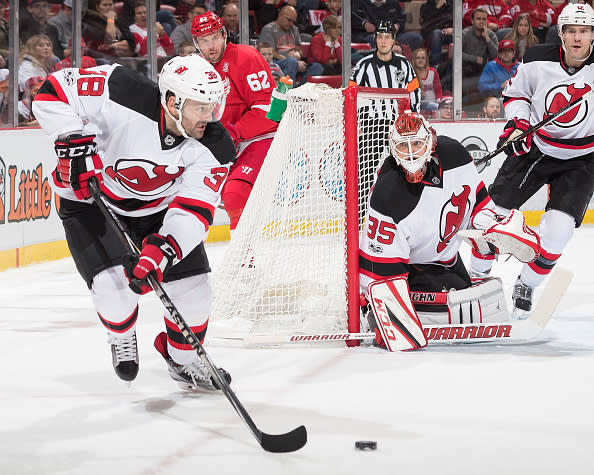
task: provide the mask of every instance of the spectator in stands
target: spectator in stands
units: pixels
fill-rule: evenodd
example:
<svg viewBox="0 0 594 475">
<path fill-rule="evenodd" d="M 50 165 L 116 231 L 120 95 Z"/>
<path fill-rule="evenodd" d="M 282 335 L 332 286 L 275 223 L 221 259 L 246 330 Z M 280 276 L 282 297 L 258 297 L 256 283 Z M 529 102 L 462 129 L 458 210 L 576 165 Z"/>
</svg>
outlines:
<svg viewBox="0 0 594 475">
<path fill-rule="evenodd" d="M 396 33 L 396 38 L 400 43 L 409 44 L 411 51 L 421 47 L 423 42 L 422 36 L 416 32 L 404 32 L 406 16 L 403 12 L 399 2 L 396 0 L 355 0 L 353 3 L 351 20 L 352 38 L 352 42 L 366 42 L 375 47 L 375 32 L 376 26 L 381 21 L 389 21 L 394 25 Z"/>
<path fill-rule="evenodd" d="M 497 35 L 487 27 L 488 17 L 486 11 L 479 9 L 475 9 L 472 13 L 472 25 L 464 29 L 462 33 L 462 48 L 463 52 L 462 56 L 463 66 L 463 90 L 467 91 L 468 102 L 472 102 L 472 93 L 476 91 L 481 73 L 487 62 L 497 57 L 498 47 Z"/>
<path fill-rule="evenodd" d="M 193 18 L 204 13 L 208 11 L 205 5 L 201 3 L 198 3 L 188 10 L 187 17 L 185 23 L 178 25 L 172 33 L 170 38 L 179 54 L 179 48 L 182 42 L 191 42 L 193 45 L 193 41 L 191 31 L 192 22 Z"/>
<path fill-rule="evenodd" d="M 399 42 L 395 41 L 394 42 L 392 49 L 393 53 L 402 56 L 404 56 L 404 53 L 402 45 Z"/>
<path fill-rule="evenodd" d="M 429 0 L 421 6 L 420 13 L 421 35 L 430 42 L 431 49 L 430 64 L 435 67 L 441 63 L 442 59 L 442 46 L 445 44 L 451 44 L 453 40 L 453 0 Z"/>
<path fill-rule="evenodd" d="M 296 86 L 305 82 L 308 76 L 313 75 L 321 75 L 323 71 L 323 66 L 318 63 L 308 64 L 302 52 L 300 35 L 298 30 L 294 24 L 297 19 L 297 12 L 295 8 L 289 5 L 285 5 L 280 11 L 277 20 L 268 24 L 263 27 L 259 38 L 260 42 L 265 42 L 274 46 L 274 62 L 279 65 L 284 72 L 291 78 Z M 298 84 L 297 77 L 301 73 L 301 80 Z"/>
<path fill-rule="evenodd" d="M 171 11 L 160 7 L 161 2 L 160 0 L 156 0 L 156 20 L 161 24 L 168 36 L 170 36 L 178 24 L 174 15 Z M 135 22 L 134 16 L 134 12 L 136 0 L 124 0 L 119 15 L 119 19 L 122 26 L 129 28 L 130 25 Z"/>
<path fill-rule="evenodd" d="M 9 70 L 5 68 L 1 68 L 0 71 L 0 126 L 7 123 L 8 103 L 7 97 L 9 77 Z M 4 177 L 0 176 L 0 180 Z"/>
<path fill-rule="evenodd" d="M 284 74 L 282 70 L 274 61 L 274 47 L 268 43 L 264 42 L 260 42 L 256 44 L 256 48 L 264 58 L 267 63 L 272 71 L 273 67 L 279 69 L 281 73 L 281 77 Z"/>
<path fill-rule="evenodd" d="M 30 78 L 36 76 L 40 76 L 44 78 L 50 73 L 54 71 L 54 66 L 57 60 L 52 51 L 52 43 L 49 37 L 44 34 L 38 34 L 29 38 L 22 49 L 18 73 L 19 92 L 24 92 L 26 81 Z"/>
<path fill-rule="evenodd" d="M 64 51 L 68 46 L 68 42 L 72 34 L 72 0 L 64 0 L 62 3 L 62 7 L 59 13 L 53 17 L 49 18 L 48 23 L 56 27 L 58 34 L 60 45 Z"/>
<path fill-rule="evenodd" d="M 453 120 L 453 98 L 450 96 L 443 96 L 439 101 L 438 105 L 438 109 L 436 118 L 443 120 Z"/>
<path fill-rule="evenodd" d="M 228 3 L 224 5 L 223 10 L 221 17 L 225 26 L 227 30 L 227 41 L 232 43 L 239 44 L 240 42 L 239 15 L 239 6 L 235 3 Z"/>
<path fill-rule="evenodd" d="M 413 51 L 411 55 L 411 63 L 421 87 L 421 113 L 428 112 L 432 112 L 438 110 L 438 101 L 442 96 L 442 89 L 440 79 L 437 70 L 429 66 L 427 50 L 420 48 Z M 431 114 L 426 114 L 430 116 Z"/>
<path fill-rule="evenodd" d="M 497 119 L 502 118 L 501 111 L 502 110 L 501 105 L 500 99 L 496 97 L 492 96 L 487 96 L 484 101 L 481 114 L 479 114 L 478 118 L 490 119 L 494 120 Z"/>
<path fill-rule="evenodd" d="M 135 16 L 135 23 L 130 26 L 130 31 L 133 35 L 135 40 L 135 52 L 141 57 L 147 57 L 147 20 L 145 0 L 137 0 L 135 6 L 134 12 Z M 161 24 L 157 21 L 155 24 L 156 40 L 157 44 L 156 53 L 157 57 L 166 57 L 172 55 L 175 48 L 169 37 Z"/>
<path fill-rule="evenodd" d="M 183 41 L 185 42 L 180 43 L 177 49 L 177 54 L 182 57 L 186 56 L 190 54 L 196 53 L 196 49 L 194 44 L 193 42 L 189 42 Z"/>
<path fill-rule="evenodd" d="M 547 31 L 556 21 L 555 11 L 550 3 L 546 0 L 511 0 L 510 9 L 513 19 L 520 15 L 527 15 L 534 32 L 540 43 L 544 43 L 545 41 Z"/>
<path fill-rule="evenodd" d="M 67 46 L 64 51 L 65 55 L 65 58 L 56 64 L 54 68 L 56 71 L 67 68 L 71 68 L 73 64 L 71 59 L 72 49 L 72 38 L 70 38 Z M 97 66 L 96 61 L 91 57 L 87 55 L 88 49 L 83 39 L 81 37 L 81 67 L 85 69 Z"/>
<path fill-rule="evenodd" d="M 20 21 L 19 30 L 20 40 L 25 44 L 29 38 L 35 35 L 44 34 L 49 38 L 53 46 L 53 53 L 59 58 L 63 58 L 63 48 L 60 43 L 58 29 L 53 25 L 48 23 L 49 15 L 49 3 L 45 0 L 28 0 L 28 5 L 27 10 L 29 14 Z"/>
<path fill-rule="evenodd" d="M 0 0 L 0 68 L 4 68 L 6 65 L 6 59 L 9 53 L 9 34 L 8 21 L 4 17 L 7 4 L 7 0 Z"/>
<path fill-rule="evenodd" d="M 534 33 L 531 25 L 526 15 L 518 15 L 515 19 L 510 32 L 504 38 L 504 39 L 513 41 L 516 47 L 516 60 L 521 61 L 527 49 L 539 43 L 538 39 Z M 556 24 L 549 31 L 554 29 L 556 38 L 560 39 L 556 33 Z"/>
<path fill-rule="evenodd" d="M 558 29 L 556 24 L 558 16 L 565 6 L 569 3 L 589 4 L 591 7 L 593 3 L 592 0 L 584 1 L 586 0 L 566 0 L 559 4 L 555 8 L 555 24 L 551 25 L 547 31 L 545 38 L 545 43 L 550 44 L 556 44 L 561 46 L 561 39 L 558 33 Z"/>
<path fill-rule="evenodd" d="M 19 118 L 18 120 L 20 126 L 29 126 L 27 127 L 40 126 L 32 111 L 32 102 L 46 78 L 42 76 L 32 76 L 25 83 L 25 87 L 23 95 L 17 106 Z"/>
<path fill-rule="evenodd" d="M 512 24 L 512 17 L 507 0 L 465 0 L 463 4 L 463 27 L 472 26 L 472 13 L 475 9 L 479 8 L 485 11 L 488 16 L 487 26 L 491 31 L 495 32 L 499 41 L 510 31 L 509 29 Z"/>
<path fill-rule="evenodd" d="M 329 15 L 323 21 L 323 32 L 315 35 L 312 39 L 310 47 L 309 60 L 310 63 L 318 63 L 323 65 L 323 75 L 340 75 L 342 72 L 342 62 L 341 18 L 333 15 Z"/>
<path fill-rule="evenodd" d="M 285 4 L 285 0 L 257 0 L 254 2 L 250 0 L 250 4 L 255 3 L 251 8 L 255 12 L 257 27 L 260 32 L 265 25 L 276 20 L 278 16 L 279 11 Z"/>
<path fill-rule="evenodd" d="M 110 62 L 119 57 L 134 56 L 135 43 L 134 38 L 127 27 L 120 23 L 113 6 L 113 0 L 97 0 L 94 9 L 90 5 L 83 19 L 82 32 L 82 36 L 89 49 L 88 54 L 97 60 L 98 64 L 104 64 Z"/>
<path fill-rule="evenodd" d="M 498 55 L 496 59 L 488 62 L 483 70 L 478 83 L 478 88 L 481 93 L 493 96 L 500 96 L 503 89 L 516 70 L 519 64 L 515 57 L 515 46 L 513 40 L 500 40 L 498 47 Z"/>
</svg>

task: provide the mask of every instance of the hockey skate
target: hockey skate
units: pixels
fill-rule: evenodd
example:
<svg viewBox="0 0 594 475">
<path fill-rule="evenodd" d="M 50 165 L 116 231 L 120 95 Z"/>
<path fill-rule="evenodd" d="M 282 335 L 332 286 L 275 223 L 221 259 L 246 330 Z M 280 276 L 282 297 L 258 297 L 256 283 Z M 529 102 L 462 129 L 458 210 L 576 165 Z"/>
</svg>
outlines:
<svg viewBox="0 0 594 475">
<path fill-rule="evenodd" d="M 215 391 L 220 390 L 219 385 L 212 378 L 208 370 L 199 358 L 187 365 L 180 365 L 174 362 L 167 350 L 167 336 L 165 332 L 161 332 L 155 339 L 154 346 L 166 361 L 171 378 L 177 382 L 180 388 L 188 390 L 198 390 Z M 221 368 L 217 369 L 228 384 L 231 382 L 231 377 L 227 371 Z"/>
<path fill-rule="evenodd" d="M 527 319 L 532 308 L 532 300 L 533 288 L 523 283 L 518 276 L 514 286 L 512 295 L 513 309 L 513 317 L 517 319 Z"/>
<path fill-rule="evenodd" d="M 139 364 L 136 335 L 135 332 L 126 337 L 120 337 L 108 332 L 108 342 L 111 346 L 112 356 L 112 363 L 115 371 L 119 378 L 129 382 L 134 380 L 138 374 Z"/>
</svg>

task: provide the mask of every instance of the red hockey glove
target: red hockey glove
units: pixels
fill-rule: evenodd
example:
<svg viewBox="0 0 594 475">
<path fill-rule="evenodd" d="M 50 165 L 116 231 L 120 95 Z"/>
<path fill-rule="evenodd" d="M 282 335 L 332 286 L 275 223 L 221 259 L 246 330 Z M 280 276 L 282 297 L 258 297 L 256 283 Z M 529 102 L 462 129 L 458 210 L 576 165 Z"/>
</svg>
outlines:
<svg viewBox="0 0 594 475">
<path fill-rule="evenodd" d="M 126 275 L 130 281 L 129 287 L 138 294 L 144 294 L 152 290 L 147 278 L 150 274 L 154 276 L 158 282 L 162 281 L 164 275 L 172 265 L 181 259 L 181 251 L 175 239 L 171 236 L 164 237 L 158 234 L 151 234 L 143 240 L 141 252 L 139 256 L 134 256 L 128 255 L 124 257 L 124 268 Z"/>
<path fill-rule="evenodd" d="M 530 126 L 528 120 L 515 118 L 506 123 L 503 133 L 500 136 L 497 145 L 497 149 L 507 143 L 507 145 L 504 150 L 507 155 L 512 156 L 518 156 L 526 154 L 530 151 L 532 144 L 532 137 L 530 135 L 519 141 L 514 141 L 514 139 L 526 131 L 527 131 Z"/>
<path fill-rule="evenodd" d="M 225 128 L 229 133 L 234 143 L 234 144 L 236 148 L 241 139 L 240 134 L 235 125 L 234 125 L 230 123 L 226 123 L 224 124 L 223 124 Z"/>
<path fill-rule="evenodd" d="M 55 151 L 58 158 L 57 177 L 62 183 L 66 184 L 73 190 L 76 197 L 82 200 L 91 198 L 91 196 L 88 186 L 88 180 L 95 175 L 100 185 L 103 182 L 101 172 L 103 168 L 102 162 L 98 154 L 95 141 L 95 135 L 82 136 L 78 135 L 71 135 L 64 140 L 59 140 L 55 142 Z"/>
</svg>

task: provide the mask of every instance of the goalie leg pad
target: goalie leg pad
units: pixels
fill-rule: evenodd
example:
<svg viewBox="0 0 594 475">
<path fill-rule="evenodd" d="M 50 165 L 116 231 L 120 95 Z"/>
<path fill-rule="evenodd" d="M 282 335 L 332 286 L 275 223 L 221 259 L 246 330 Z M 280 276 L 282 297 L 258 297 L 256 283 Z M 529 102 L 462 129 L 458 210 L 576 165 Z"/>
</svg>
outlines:
<svg viewBox="0 0 594 475">
<path fill-rule="evenodd" d="M 422 303 L 427 304 L 429 300 L 435 301 L 436 310 L 446 300 L 448 311 L 428 311 L 418 312 L 418 317 L 423 325 L 450 325 L 509 321 L 510 317 L 505 302 L 505 297 L 500 279 L 496 278 L 490 278 L 465 289 L 446 292 L 434 292 L 435 296 L 430 299 L 425 295 Z M 413 302 L 416 302 L 417 295 L 429 294 L 429 292 L 413 292 Z"/>
<path fill-rule="evenodd" d="M 374 312 L 378 329 L 386 346 L 389 351 L 418 349 L 426 346 L 427 342 L 420 322 L 410 299 L 407 280 L 403 277 L 397 277 L 374 282 L 369 285 L 370 302 Z"/>
</svg>

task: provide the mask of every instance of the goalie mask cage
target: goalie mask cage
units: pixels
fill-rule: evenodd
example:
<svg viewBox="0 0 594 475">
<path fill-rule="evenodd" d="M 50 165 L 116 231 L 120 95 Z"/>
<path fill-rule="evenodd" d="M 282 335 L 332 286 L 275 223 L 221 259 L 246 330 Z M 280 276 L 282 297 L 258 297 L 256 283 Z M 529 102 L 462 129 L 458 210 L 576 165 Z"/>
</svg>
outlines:
<svg viewBox="0 0 594 475">
<path fill-rule="evenodd" d="M 323 84 L 308 83 L 289 92 L 286 110 L 221 265 L 213 274 L 214 297 L 211 318 L 213 322 L 228 320 L 225 325 L 239 338 L 250 335 L 318 334 L 358 332 L 360 311 L 358 250 L 360 229 L 364 219 L 367 197 L 378 167 L 388 154 L 387 133 L 398 112 L 409 108 L 409 95 L 406 90 L 351 87 L 343 90 L 330 88 Z"/>
</svg>

